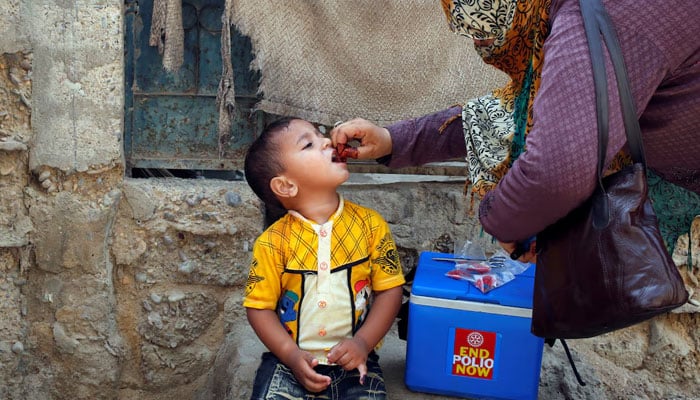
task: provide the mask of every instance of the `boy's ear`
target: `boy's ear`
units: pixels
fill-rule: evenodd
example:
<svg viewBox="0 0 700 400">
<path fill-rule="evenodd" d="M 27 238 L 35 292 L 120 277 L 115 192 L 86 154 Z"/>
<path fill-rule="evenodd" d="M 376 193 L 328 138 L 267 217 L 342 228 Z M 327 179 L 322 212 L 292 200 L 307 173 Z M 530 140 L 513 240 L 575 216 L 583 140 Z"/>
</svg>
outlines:
<svg viewBox="0 0 700 400">
<path fill-rule="evenodd" d="M 270 186 L 272 191 L 278 196 L 284 198 L 290 198 L 296 196 L 298 191 L 298 187 L 295 183 L 284 176 L 275 176 L 270 182 Z"/>
</svg>

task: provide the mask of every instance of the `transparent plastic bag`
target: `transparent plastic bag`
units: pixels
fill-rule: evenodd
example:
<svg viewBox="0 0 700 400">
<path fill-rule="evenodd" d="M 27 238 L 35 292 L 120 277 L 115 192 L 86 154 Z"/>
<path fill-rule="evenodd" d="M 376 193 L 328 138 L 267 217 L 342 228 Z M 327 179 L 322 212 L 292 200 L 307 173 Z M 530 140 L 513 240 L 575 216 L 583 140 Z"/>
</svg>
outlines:
<svg viewBox="0 0 700 400">
<path fill-rule="evenodd" d="M 511 259 L 509 255 L 501 249 L 484 261 L 460 261 L 455 264 L 455 268 L 447 272 L 446 276 L 454 279 L 458 279 L 468 281 L 482 292 L 486 293 L 511 281 L 519 274 L 526 270 L 530 264 Z M 466 257 L 473 257 L 471 254 Z M 455 257 L 465 257 L 460 255 Z"/>
<path fill-rule="evenodd" d="M 454 256 L 457 258 L 468 258 L 478 260 L 486 260 L 487 258 L 483 249 L 477 244 L 471 241 L 467 240 L 464 241 L 456 240 L 454 242 Z"/>
</svg>

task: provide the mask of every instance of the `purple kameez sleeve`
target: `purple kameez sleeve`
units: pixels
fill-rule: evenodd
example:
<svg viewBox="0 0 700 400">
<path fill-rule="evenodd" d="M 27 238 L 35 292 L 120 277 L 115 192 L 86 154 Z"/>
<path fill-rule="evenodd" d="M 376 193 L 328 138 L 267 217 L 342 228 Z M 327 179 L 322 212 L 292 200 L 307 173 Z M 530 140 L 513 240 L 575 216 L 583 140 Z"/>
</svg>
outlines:
<svg viewBox="0 0 700 400">
<path fill-rule="evenodd" d="M 464 158 L 466 154 L 466 148 L 463 131 L 461 115 L 462 106 L 454 106 L 447 109 L 431 114 L 417 118 L 401 121 L 386 127 L 390 132 L 392 139 L 392 155 L 378 161 L 392 168 L 421 165 L 432 162 L 443 161 L 456 158 Z"/>
<path fill-rule="evenodd" d="M 539 90 L 533 105 L 533 123 L 526 140 L 526 151 L 522 153 L 496 187 L 482 198 L 479 209 L 479 219 L 485 231 L 504 242 L 521 241 L 535 235 L 547 226 L 565 215 L 588 197 L 596 184 L 595 171 L 597 156 L 597 132 L 593 84 L 586 38 L 581 25 L 579 29 L 568 28 L 582 23 L 579 14 L 559 15 L 544 48 L 547 61 L 544 66 Z M 609 149 L 618 143 L 611 139 Z"/>
<path fill-rule="evenodd" d="M 533 105 L 533 124 L 526 141 L 526 149 L 494 190 L 486 194 L 480 203 L 479 216 L 484 230 L 503 242 L 524 240 L 536 234 L 574 209 L 590 196 L 596 186 L 597 130 L 593 82 L 587 43 L 577 2 L 569 1 L 559 10 L 544 48 L 545 59 L 539 91 Z M 630 8 L 614 2 L 606 2 L 606 7 L 616 25 L 621 44 L 645 143 L 645 151 L 650 168 L 663 167 L 664 161 L 677 163 L 695 152 L 697 161 L 698 138 L 698 115 L 690 116 L 685 110 L 689 108 L 697 110 L 699 105 L 696 87 L 698 64 L 688 60 L 694 46 L 674 43 L 673 37 L 697 37 L 697 28 L 674 20 L 675 16 L 651 11 L 660 6 L 652 2 L 642 4 L 630 15 Z M 612 67 L 608 59 L 606 63 L 611 114 L 607 162 L 625 145 L 626 139 Z M 674 114 L 673 122 L 662 126 L 656 121 L 645 118 L 661 107 L 659 102 L 669 106 L 663 109 Z M 674 87 L 686 84 L 686 91 L 695 91 L 695 96 L 672 96 L 667 86 Z M 685 8 L 689 13 L 699 14 L 697 3 L 688 2 Z M 692 170 L 693 161 L 682 165 L 688 170 Z"/>
</svg>

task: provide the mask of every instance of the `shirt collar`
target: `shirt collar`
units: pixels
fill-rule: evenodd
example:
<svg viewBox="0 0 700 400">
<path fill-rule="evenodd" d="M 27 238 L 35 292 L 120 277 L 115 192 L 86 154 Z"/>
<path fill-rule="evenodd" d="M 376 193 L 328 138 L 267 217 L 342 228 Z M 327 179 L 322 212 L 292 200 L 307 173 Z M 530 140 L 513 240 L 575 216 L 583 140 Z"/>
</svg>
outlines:
<svg viewBox="0 0 700 400">
<path fill-rule="evenodd" d="M 294 210 L 288 210 L 288 213 L 301 221 L 310 225 L 315 229 L 323 225 L 329 224 L 337 219 L 341 215 L 344 208 L 344 198 L 342 194 L 338 194 L 339 198 L 339 204 L 336 210 L 326 223 L 322 224 L 319 224 L 313 221 L 308 219 L 298 212 Z"/>
</svg>

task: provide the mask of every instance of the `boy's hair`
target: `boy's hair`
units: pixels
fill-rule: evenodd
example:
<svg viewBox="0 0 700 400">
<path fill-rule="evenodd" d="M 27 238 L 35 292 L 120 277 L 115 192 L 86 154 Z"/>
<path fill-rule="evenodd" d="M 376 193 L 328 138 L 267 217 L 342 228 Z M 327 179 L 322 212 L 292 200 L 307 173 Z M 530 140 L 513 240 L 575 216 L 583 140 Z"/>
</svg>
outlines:
<svg viewBox="0 0 700 400">
<path fill-rule="evenodd" d="M 265 206 L 266 219 L 265 223 L 266 227 L 285 214 L 286 210 L 270 187 L 271 180 L 283 172 L 284 168 L 280 161 L 280 149 L 279 142 L 276 138 L 280 132 L 288 128 L 291 121 L 299 118 L 285 117 L 268 124 L 250 146 L 245 157 L 244 170 L 246 181 L 256 195 L 261 199 Z"/>
</svg>

